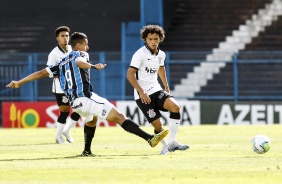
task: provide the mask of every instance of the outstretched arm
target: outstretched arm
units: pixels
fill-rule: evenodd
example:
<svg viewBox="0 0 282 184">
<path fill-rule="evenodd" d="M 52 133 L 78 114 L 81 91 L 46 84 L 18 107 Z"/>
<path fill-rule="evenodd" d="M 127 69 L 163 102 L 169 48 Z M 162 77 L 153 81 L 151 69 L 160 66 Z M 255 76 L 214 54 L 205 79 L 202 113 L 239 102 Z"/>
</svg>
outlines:
<svg viewBox="0 0 282 184">
<path fill-rule="evenodd" d="M 40 79 L 44 77 L 50 76 L 49 75 L 49 74 L 46 69 L 43 69 L 43 70 L 35 72 L 18 81 L 11 81 L 6 87 L 14 88 L 18 88 L 22 85 L 28 82 Z"/>
<path fill-rule="evenodd" d="M 101 70 L 105 68 L 107 64 L 102 64 L 100 63 L 93 65 L 87 62 L 84 58 L 80 57 L 78 57 L 76 61 L 76 65 L 80 68 L 84 69 L 89 68 L 99 70 Z"/>
</svg>

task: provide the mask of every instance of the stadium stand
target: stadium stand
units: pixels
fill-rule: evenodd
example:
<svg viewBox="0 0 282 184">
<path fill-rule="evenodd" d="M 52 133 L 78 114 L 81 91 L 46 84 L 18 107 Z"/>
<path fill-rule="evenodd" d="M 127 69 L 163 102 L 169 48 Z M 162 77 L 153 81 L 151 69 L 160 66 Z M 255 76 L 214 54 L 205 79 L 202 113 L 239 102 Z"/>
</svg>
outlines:
<svg viewBox="0 0 282 184">
<path fill-rule="evenodd" d="M 54 32 L 55 28 L 62 25 L 66 25 L 70 27 L 72 32 L 77 31 L 83 32 L 87 34 L 89 38 L 89 45 L 92 51 L 120 51 L 121 39 L 121 22 L 125 21 L 135 21 L 139 20 L 140 5 L 139 0 L 122 0 L 118 1 L 114 0 L 100 1 L 91 1 L 83 0 L 79 1 L 71 0 L 58 2 L 54 0 L 44 1 L 40 1 L 32 0 L 25 2 L 18 0 L 8 1 L 10 0 L 3 0 L 1 3 L 0 17 L 5 17 L 0 19 L 0 53 L 7 52 L 13 53 L 18 52 L 48 52 L 53 48 L 56 43 L 54 36 Z"/>
<path fill-rule="evenodd" d="M 252 99 L 260 99 L 257 97 L 261 97 L 269 100 L 273 96 L 278 96 L 281 94 L 282 86 L 280 80 L 278 80 L 282 75 L 280 74 L 282 69 L 282 65 L 279 63 L 272 63 L 269 62 L 265 63 L 256 64 L 250 63 L 246 63 L 238 65 L 238 69 L 239 73 L 238 78 L 239 83 L 238 86 L 238 96 L 244 96 L 243 100 L 247 98 Z M 207 96 L 211 95 L 218 96 L 226 96 L 226 99 L 230 99 L 234 94 L 233 66 L 233 64 L 229 63 L 223 68 L 219 74 L 215 75 L 213 80 L 209 81 L 208 85 L 203 87 L 201 91 L 195 96 Z"/>
<path fill-rule="evenodd" d="M 227 36 L 232 34 L 232 31 L 238 29 L 238 26 L 244 23 L 247 19 L 251 18 L 252 14 L 257 13 L 258 9 L 263 8 L 265 4 L 271 2 L 271 0 L 251 0 L 247 3 L 243 0 L 233 1 L 235 0 L 180 0 L 176 8 L 176 11 L 173 19 L 168 27 L 166 39 L 162 47 L 166 50 L 171 51 L 209 51 L 214 48 L 218 47 L 218 43 L 224 41 Z"/>
<path fill-rule="evenodd" d="M 264 32 L 260 32 L 259 36 L 253 39 L 253 41 L 249 44 L 246 45 L 246 49 L 244 50 L 251 51 L 278 51 L 282 50 L 282 38 L 281 34 L 282 24 L 282 20 L 281 18 L 276 21 L 270 26 L 266 27 L 265 31 Z"/>
<path fill-rule="evenodd" d="M 167 38 L 162 47 L 167 50 L 188 50 L 197 51 L 201 50 L 208 51 L 212 51 L 220 45 L 219 43 L 226 41 L 226 37 L 233 34 L 234 30 L 238 30 L 240 25 L 245 24 L 247 19 L 252 19 L 254 14 L 258 14 L 260 9 L 265 8 L 267 4 L 273 1 L 251 1 L 247 3 L 243 1 L 223 1 L 217 0 L 211 1 L 199 0 L 201 1 L 183 0 L 178 3 L 176 14 L 167 32 Z M 255 95 L 260 96 L 277 95 L 277 91 L 271 90 L 267 91 L 261 89 L 269 89 L 268 82 L 273 80 L 275 76 L 281 77 L 274 69 L 273 74 L 264 76 L 263 69 L 257 69 L 254 64 L 247 62 L 238 67 L 239 77 L 238 75 L 239 85 L 239 95 Z M 223 95 L 230 96 L 234 95 L 233 78 L 233 70 L 230 70 L 234 64 L 224 64 L 217 68 L 213 77 L 208 78 L 207 82 L 201 85 L 206 87 L 196 88 L 196 93 L 190 97 L 199 98 L 206 96 L 216 96 Z M 279 28 L 280 19 L 273 24 L 265 27 L 266 31 L 259 34 L 252 43 L 246 45 L 246 50 L 252 50 L 256 45 L 258 51 L 259 49 L 271 51 L 279 49 L 279 47 L 273 47 L 277 41 L 271 42 L 271 37 L 273 41 L 277 35 Z M 248 73 L 252 70 L 258 76 L 264 77 L 260 84 L 250 82 L 242 76 L 250 76 Z M 270 73 L 271 69 L 274 65 L 278 67 L 279 64 L 275 64 L 275 60 L 271 62 L 262 60 L 261 68 L 265 68 L 266 73 Z M 254 57 L 254 54 L 244 54 L 241 50 L 238 58 L 240 63 L 247 57 Z M 187 82 L 183 84 L 183 88 L 195 88 L 192 83 Z M 183 75 L 179 72 L 175 71 L 175 73 L 171 70 L 171 77 Z M 190 96 L 189 91 L 185 91 L 183 96 Z M 200 70 L 204 67 L 195 67 L 194 70 Z M 204 68 L 211 70 L 211 66 L 208 65 Z M 191 77 L 191 81 L 200 79 Z M 263 43 L 261 36 L 263 36 L 266 41 Z M 281 54 L 276 54 L 276 56 L 281 58 Z M 277 89 L 279 85 L 273 87 L 273 89 Z M 271 53 L 272 57 L 267 57 L 273 59 L 274 56 Z M 263 58 L 256 58 L 257 61 Z M 207 56 L 203 54 L 203 59 Z M 176 92 L 176 97 L 180 94 Z M 187 79 L 181 79 L 180 82 Z M 177 80 L 173 80 L 177 84 Z M 262 45 L 259 47 L 259 42 Z"/>
<path fill-rule="evenodd" d="M 233 29 L 235 29 L 254 13 L 258 8 L 263 7 L 262 1 L 253 1 L 261 3 L 247 3 L 235 1 L 219 1 L 199 0 L 195 1 L 191 0 L 181 0 L 177 5 L 174 17 L 168 27 L 165 41 L 161 47 L 165 50 L 172 51 L 209 51 L 218 46 L 218 43 L 224 40 L 227 35 L 231 35 Z M 171 71 L 171 89 L 173 90 L 175 85 L 180 83 L 179 79 L 184 77 L 183 72 L 179 72 L 179 70 L 174 70 L 172 66 Z M 192 66 L 191 65 L 175 64 L 174 66 L 179 69 L 189 71 Z M 194 59 L 205 59 L 206 54 L 201 54 L 203 55 Z"/>
</svg>

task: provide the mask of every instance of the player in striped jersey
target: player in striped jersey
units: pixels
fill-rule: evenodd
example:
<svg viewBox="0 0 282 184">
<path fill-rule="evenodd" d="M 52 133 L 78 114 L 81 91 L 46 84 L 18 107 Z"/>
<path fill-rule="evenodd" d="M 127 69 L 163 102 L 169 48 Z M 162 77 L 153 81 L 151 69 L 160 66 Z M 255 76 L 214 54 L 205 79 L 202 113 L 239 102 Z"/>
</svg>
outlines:
<svg viewBox="0 0 282 184">
<path fill-rule="evenodd" d="M 170 152 L 177 150 L 186 150 L 190 146 L 181 144 L 176 141 L 176 136 L 180 123 L 180 107 L 172 95 L 171 96 L 167 80 L 164 62 L 166 56 L 164 52 L 158 48 L 159 43 L 163 41 L 165 37 L 165 34 L 163 28 L 157 25 L 146 25 L 141 31 L 141 36 L 145 43 L 146 44 L 134 53 L 127 74 L 127 79 L 134 88 L 134 96 L 137 104 L 142 111 L 147 120 L 151 123 L 154 128 L 155 134 L 163 130 L 163 126 L 161 120 L 161 115 L 160 111 L 170 111 L 170 117 L 169 125 L 170 135 L 170 140 L 169 144 L 164 138 L 162 141 L 163 146 L 161 154 L 167 154 Z M 158 76 L 160 77 L 165 89 L 163 89 L 158 81 Z"/>
<path fill-rule="evenodd" d="M 78 113 L 73 112 L 67 122 L 67 118 L 70 110 L 70 105 L 68 99 L 64 93 L 60 86 L 60 83 L 58 77 L 53 77 L 52 91 L 56 98 L 60 113 L 57 120 L 56 124 L 57 130 L 56 138 L 55 139 L 57 144 L 64 144 L 65 142 L 65 138 L 64 140 L 63 135 L 65 136 L 67 141 L 71 143 L 75 142 L 74 141 L 69 132 L 70 128 L 75 125 L 78 120 L 79 120 L 80 116 Z M 69 37 L 70 31 L 69 27 L 65 26 L 61 26 L 57 28 L 56 28 L 55 32 L 56 40 L 58 41 L 58 45 L 49 53 L 48 57 L 47 66 L 50 66 L 54 65 L 67 55 L 72 51 L 72 49 L 70 45 L 68 45 L 69 41 Z"/>
<path fill-rule="evenodd" d="M 55 65 L 46 68 L 40 71 L 34 73 L 18 81 L 13 81 L 5 87 L 17 88 L 25 83 L 45 77 L 49 75 L 59 77 L 61 87 L 67 96 L 74 111 L 78 113 L 85 118 L 85 124 L 84 131 L 85 145 L 83 153 L 82 151 L 82 156 L 92 156 L 91 147 L 91 143 L 95 133 L 97 117 L 119 124 L 123 129 L 140 137 L 147 141 L 151 147 L 154 147 L 168 134 L 169 130 L 164 130 L 155 135 L 151 135 L 141 129 L 138 124 L 134 123 L 131 119 L 129 119 L 107 100 L 94 93 L 92 86 L 90 83 L 90 69 L 103 70 L 107 65 L 99 63 L 94 65 L 89 63 L 89 54 L 85 51 L 89 50 L 87 37 L 84 33 L 76 32 L 71 35 L 71 44 L 73 51 L 59 62 Z"/>
</svg>

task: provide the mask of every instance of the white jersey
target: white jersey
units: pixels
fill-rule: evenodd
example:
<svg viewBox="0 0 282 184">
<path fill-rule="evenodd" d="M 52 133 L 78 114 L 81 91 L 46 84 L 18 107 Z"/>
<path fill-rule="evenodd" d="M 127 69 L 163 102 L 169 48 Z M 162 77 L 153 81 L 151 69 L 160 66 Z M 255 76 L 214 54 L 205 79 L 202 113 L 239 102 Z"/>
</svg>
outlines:
<svg viewBox="0 0 282 184">
<path fill-rule="evenodd" d="M 58 45 L 52 50 L 48 56 L 47 66 L 55 65 L 57 63 L 63 58 L 67 55 L 72 51 L 72 49 L 70 45 L 67 45 L 67 52 Z M 52 92 L 55 93 L 64 93 L 60 86 L 60 83 L 58 78 L 53 78 Z"/>
<path fill-rule="evenodd" d="M 130 67 L 134 68 L 138 70 L 135 75 L 136 78 L 141 88 L 149 95 L 150 95 L 158 91 L 162 90 L 162 88 L 158 81 L 158 71 L 160 66 L 164 66 L 164 61 L 166 56 L 164 52 L 160 50 L 158 52 L 155 56 L 152 52 L 148 47 L 149 46 L 145 45 L 135 52 L 135 53 L 132 58 L 130 65 Z M 136 89 L 134 89 L 134 94 L 135 100 L 139 99 L 140 97 Z"/>
</svg>

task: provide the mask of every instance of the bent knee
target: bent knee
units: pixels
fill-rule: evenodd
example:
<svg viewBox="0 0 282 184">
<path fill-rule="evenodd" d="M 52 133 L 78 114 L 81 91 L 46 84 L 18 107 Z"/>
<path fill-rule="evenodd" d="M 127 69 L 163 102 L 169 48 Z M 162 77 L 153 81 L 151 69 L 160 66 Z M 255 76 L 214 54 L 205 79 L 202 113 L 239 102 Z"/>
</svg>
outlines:
<svg viewBox="0 0 282 184">
<path fill-rule="evenodd" d="M 60 112 L 60 116 L 59 114 L 57 121 L 63 124 L 65 123 L 67 118 L 69 114 L 69 112 Z"/>
<path fill-rule="evenodd" d="M 158 133 L 162 131 L 163 129 L 163 125 L 161 121 L 159 120 L 161 119 L 158 119 L 152 122 L 151 123 L 154 128 L 156 132 L 155 133 L 157 132 Z"/>
<path fill-rule="evenodd" d="M 180 105 L 176 104 L 175 104 L 171 106 L 170 111 L 170 112 L 179 113 L 180 111 Z"/>
<path fill-rule="evenodd" d="M 95 127 L 97 123 L 97 117 L 92 117 L 94 118 L 90 121 L 85 123 L 87 126 L 91 127 Z"/>
<path fill-rule="evenodd" d="M 60 112 L 69 112 L 70 110 L 70 106 L 64 105 L 60 105 L 59 108 Z"/>
<path fill-rule="evenodd" d="M 118 111 L 114 112 L 116 113 L 109 115 L 111 116 L 108 116 L 107 120 L 110 121 L 114 122 L 120 125 L 127 119 L 128 119 L 124 114 Z"/>
</svg>

